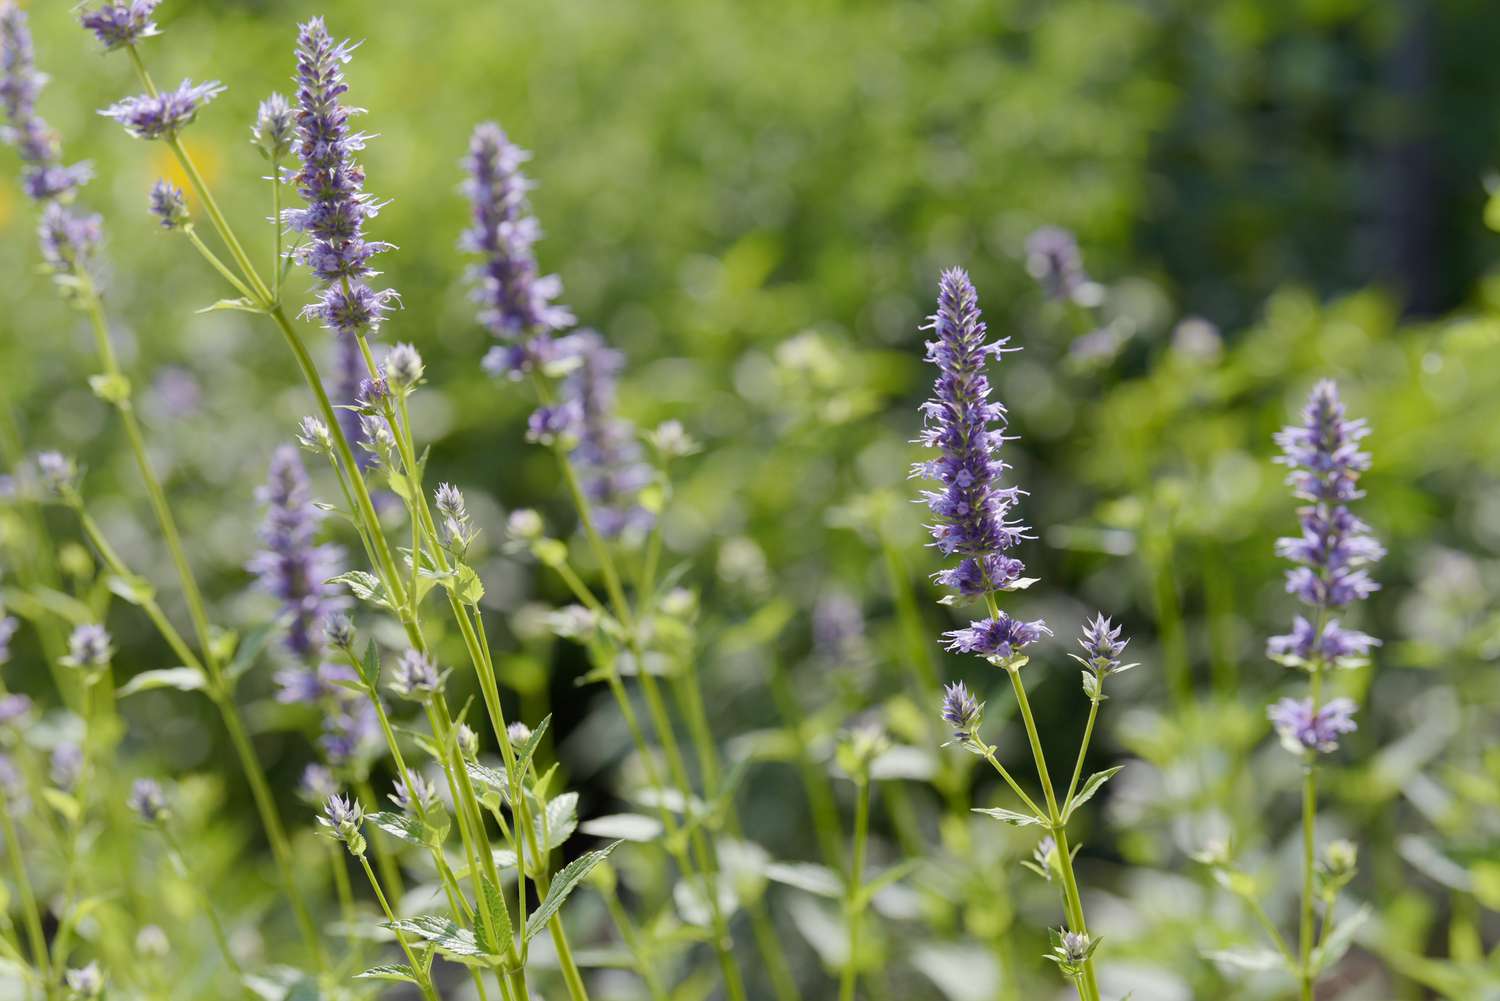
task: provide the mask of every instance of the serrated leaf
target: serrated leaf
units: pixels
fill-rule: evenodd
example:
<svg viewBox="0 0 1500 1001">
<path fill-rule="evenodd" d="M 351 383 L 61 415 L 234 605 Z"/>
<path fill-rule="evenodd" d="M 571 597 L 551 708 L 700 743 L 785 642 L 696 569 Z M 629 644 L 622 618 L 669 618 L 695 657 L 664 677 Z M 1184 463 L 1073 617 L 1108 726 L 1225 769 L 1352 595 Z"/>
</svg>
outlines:
<svg viewBox="0 0 1500 1001">
<path fill-rule="evenodd" d="M 523 776 L 550 725 L 551 715 L 549 714 L 532 730 L 530 735 L 523 745 L 515 750 L 517 772 Z"/>
<path fill-rule="evenodd" d="M 258 305 L 244 297 L 232 299 L 222 299 L 207 307 L 197 310 L 197 314 L 204 314 L 216 311 L 231 310 L 260 314 L 266 312 Z"/>
<path fill-rule="evenodd" d="M 545 810 L 545 832 L 543 828 L 543 817 L 539 816 L 534 820 L 538 841 L 543 847 L 543 851 L 551 851 L 565 843 L 578 827 L 577 807 L 578 794 L 574 792 L 566 792 L 547 802 Z"/>
<path fill-rule="evenodd" d="M 1043 821 L 1034 815 L 1021 813 L 1001 808 L 975 808 L 973 812 L 984 814 L 1011 826 L 1020 827 L 1035 825 L 1042 825 Z"/>
<path fill-rule="evenodd" d="M 489 932 L 482 917 L 476 916 L 476 935 L 483 949 L 497 955 L 507 953 L 513 946 L 514 931 L 507 904 L 502 893 L 488 877 L 481 877 L 481 885 L 482 903 L 486 914 L 494 928 L 498 941 L 492 943 L 488 941 Z"/>
<path fill-rule="evenodd" d="M 391 964 L 372 967 L 354 975 L 354 979 L 369 979 L 398 982 L 419 983 L 413 970 L 405 964 Z"/>
<path fill-rule="evenodd" d="M 383 606 L 387 604 L 384 598 L 380 596 L 383 589 L 380 580 L 369 572 L 356 570 L 347 572 L 327 580 L 326 584 L 344 584 L 359 599 Z"/>
<path fill-rule="evenodd" d="M 466 564 L 458 563 L 454 569 L 454 576 L 450 582 L 444 582 L 450 589 L 461 603 L 471 606 L 477 606 L 485 595 L 485 588 L 477 572 Z"/>
<path fill-rule="evenodd" d="M 367 644 L 364 657 L 361 663 L 361 671 L 364 681 L 369 687 L 371 691 L 378 691 L 381 671 L 381 660 L 378 646 L 372 638 Z"/>
<path fill-rule="evenodd" d="M 435 839 L 435 832 L 419 819 L 391 811 L 382 811 L 366 815 L 366 819 L 373 825 L 384 832 L 400 840 L 419 847 L 428 848 L 439 842 Z"/>
<path fill-rule="evenodd" d="M 465 760 L 465 769 L 471 780 L 487 790 L 494 792 L 504 798 L 509 796 L 509 784 L 505 773 L 501 771 L 478 762 Z"/>
<path fill-rule="evenodd" d="M 385 922 L 383 926 L 405 934 L 415 935 L 432 943 L 441 953 L 452 958 L 479 958 L 486 959 L 494 957 L 480 949 L 476 936 L 467 929 L 461 927 L 449 918 L 441 915 L 420 915 L 414 918 Z"/>
<path fill-rule="evenodd" d="M 570 863 L 558 874 L 551 884 L 545 898 L 536 910 L 528 918 L 523 939 L 528 942 L 544 929 L 579 883 L 596 867 L 605 860 L 622 842 L 616 841 L 601 849 L 589 852 Z"/>
<path fill-rule="evenodd" d="M 133 677 L 118 690 L 118 696 L 122 697 L 143 691 L 164 688 L 172 688 L 182 691 L 206 690 L 208 682 L 206 675 L 197 668 L 182 666 L 170 668 L 145 671 Z"/>
<path fill-rule="evenodd" d="M 1070 802 L 1065 806 L 1062 819 L 1066 823 L 1076 809 L 1093 797 L 1102 786 L 1106 782 L 1121 770 L 1124 766 L 1116 766 L 1105 770 L 1092 774 L 1078 791 Z"/>
<path fill-rule="evenodd" d="M 581 833 L 592 836 L 641 843 L 653 842 L 662 835 L 663 827 L 658 818 L 637 814 L 625 813 L 598 817 L 581 823 L 578 828 Z"/>
</svg>

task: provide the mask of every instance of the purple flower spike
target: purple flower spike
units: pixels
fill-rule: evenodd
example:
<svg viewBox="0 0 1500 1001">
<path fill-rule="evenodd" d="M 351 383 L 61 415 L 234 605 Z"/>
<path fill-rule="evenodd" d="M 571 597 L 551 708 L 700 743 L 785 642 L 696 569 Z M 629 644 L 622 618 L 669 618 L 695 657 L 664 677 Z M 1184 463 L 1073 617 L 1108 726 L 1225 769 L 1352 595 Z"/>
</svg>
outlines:
<svg viewBox="0 0 1500 1001">
<path fill-rule="evenodd" d="M 172 136 L 194 121 L 199 110 L 210 101 L 223 93 L 227 89 L 215 81 L 195 85 L 189 80 L 184 80 L 177 90 L 151 95 L 138 95 L 123 99 L 100 113 L 119 122 L 132 137 L 153 140 Z"/>
<path fill-rule="evenodd" d="M 598 333 L 589 330 L 570 336 L 564 349 L 578 357 L 577 365 L 564 382 L 562 394 L 567 402 L 558 415 L 576 422 L 569 430 L 576 441 L 571 453 L 599 532 L 607 538 L 644 535 L 653 525 L 653 515 L 638 503 L 639 494 L 654 478 L 651 468 L 645 462 L 634 424 L 615 414 L 616 380 L 625 363 L 623 355 L 609 347 Z"/>
<path fill-rule="evenodd" d="M 161 34 L 159 28 L 151 18 L 161 0 L 117 0 L 103 4 L 100 8 L 80 14 L 82 26 L 93 32 L 107 51 L 134 45 L 141 39 Z"/>
<path fill-rule="evenodd" d="M 1005 407 L 989 400 L 990 386 L 984 370 L 988 360 L 1005 352 L 1006 340 L 988 341 L 973 285 L 965 272 L 956 268 L 942 274 L 937 310 L 927 327 L 936 335 L 927 344 L 927 361 L 939 367 L 933 398 L 923 405 L 924 426 L 918 442 L 941 453 L 937 457 L 912 466 L 912 477 L 938 481 L 943 489 L 923 491 L 922 497 L 935 519 L 929 527 L 935 545 L 943 554 L 960 558 L 958 564 L 935 575 L 935 580 L 964 597 L 972 598 L 1025 586 L 1023 564 L 1006 552 L 1026 537 L 1026 527 L 1009 515 L 1021 491 L 1001 484 L 1006 465 L 997 455 L 1004 441 Z M 948 634 L 949 648 L 1004 658 L 1048 632 L 1043 622 L 1020 623 L 1003 616 Z"/>
<path fill-rule="evenodd" d="M 309 242 L 298 251 L 298 259 L 324 284 L 317 301 L 304 309 L 303 315 L 320 320 L 329 330 L 351 336 L 376 330 L 399 298 L 394 289 L 371 290 L 365 280 L 378 274 L 369 265 L 374 255 L 393 248 L 387 243 L 365 240 L 364 223 L 377 215 L 381 205 L 363 191 L 364 171 L 353 159 L 371 137 L 349 130 L 349 118 L 359 110 L 344 106 L 340 100 L 348 91 L 341 68 L 350 61 L 354 46 L 347 41 L 334 42 L 321 18 L 315 18 L 300 27 L 297 52 L 298 72 L 296 153 L 303 167 L 292 177 L 308 208 L 286 211 L 284 219 L 291 229 L 307 234 Z"/>
<path fill-rule="evenodd" d="M 468 175 L 463 188 L 472 205 L 472 224 L 461 237 L 460 248 L 482 258 L 469 272 L 474 285 L 473 299 L 480 305 L 479 320 L 496 336 L 507 342 L 510 349 L 494 348 L 484 366 L 492 374 L 518 375 L 547 361 L 549 333 L 571 327 L 576 320 L 568 309 L 553 302 L 563 289 L 556 275 L 540 276 L 533 246 L 541 236 L 540 226 L 530 210 L 527 194 L 532 185 L 520 169 L 531 154 L 512 143 L 498 125 L 484 122 L 475 129 L 463 164 Z"/>
<path fill-rule="evenodd" d="M 36 112 L 36 103 L 47 79 L 35 66 L 33 45 L 25 14 L 13 4 L 0 5 L 0 106 L 5 124 L 0 127 L 0 140 L 16 148 L 23 163 L 22 186 L 29 199 L 42 202 L 68 198 L 92 176 L 88 162 L 67 166 L 61 163 L 61 144 L 55 132 Z"/>
<path fill-rule="evenodd" d="M 165 180 L 158 180 L 151 190 L 149 201 L 149 210 L 158 220 L 162 228 L 169 230 L 179 229 L 187 225 L 190 219 L 183 191 Z"/>
<path fill-rule="evenodd" d="M 1277 460 L 1291 468 L 1287 479 L 1297 497 L 1309 503 L 1298 511 L 1302 534 L 1277 540 L 1276 553 L 1298 565 L 1287 572 L 1287 589 L 1315 611 L 1313 618 L 1325 622 L 1320 632 L 1304 616 L 1297 619 L 1291 633 L 1270 638 L 1268 655 L 1296 667 L 1352 666 L 1361 662 L 1379 641 L 1363 633 L 1343 628 L 1327 613 L 1367 597 L 1379 587 L 1365 568 L 1385 555 L 1368 526 L 1350 512 L 1346 503 L 1362 496 L 1357 479 L 1370 465 L 1370 454 L 1359 450 L 1359 443 L 1369 432 L 1364 420 L 1348 420 L 1335 383 L 1326 380 L 1316 385 L 1302 414 L 1302 422 L 1275 435 L 1284 453 Z"/>
<path fill-rule="evenodd" d="M 286 647 L 304 663 L 314 663 L 320 651 L 326 620 L 349 604 L 337 586 L 325 582 L 338 573 L 344 554 L 338 546 L 315 544 L 315 538 L 321 514 L 313 504 L 307 476 L 296 447 L 285 444 L 273 454 L 267 483 L 259 492 L 259 498 L 266 506 L 266 517 L 260 532 L 265 548 L 253 558 L 247 568 L 258 576 L 264 589 L 280 600 L 289 622 L 285 639 Z"/>
<path fill-rule="evenodd" d="M 1269 707 L 1267 714 L 1276 729 L 1284 747 L 1295 753 L 1310 751 L 1329 753 L 1336 749 L 1339 736 L 1357 730 L 1353 717 L 1357 707 L 1349 698 L 1335 698 L 1322 707 L 1315 710 L 1311 699 L 1284 698 Z"/>
</svg>

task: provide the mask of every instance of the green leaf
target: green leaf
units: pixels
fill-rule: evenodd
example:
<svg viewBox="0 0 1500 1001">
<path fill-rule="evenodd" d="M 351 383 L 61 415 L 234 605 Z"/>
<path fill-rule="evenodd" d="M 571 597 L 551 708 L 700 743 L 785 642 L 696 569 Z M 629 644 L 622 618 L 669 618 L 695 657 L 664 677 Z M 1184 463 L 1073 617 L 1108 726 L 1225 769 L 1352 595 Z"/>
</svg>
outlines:
<svg viewBox="0 0 1500 1001">
<path fill-rule="evenodd" d="M 405 964 L 391 964 L 372 967 L 354 975 L 355 979 L 370 979 L 387 981 L 419 983 L 413 970 Z"/>
<path fill-rule="evenodd" d="M 107 582 L 110 591 L 123 600 L 133 605 L 140 606 L 152 601 L 155 595 L 153 586 L 144 578 L 134 575 L 111 575 Z"/>
<path fill-rule="evenodd" d="M 1279 952 L 1269 949 L 1240 949 L 1238 950 L 1212 950 L 1202 952 L 1204 958 L 1223 966 L 1246 971 L 1268 971 L 1285 965 L 1285 959 Z"/>
<path fill-rule="evenodd" d="M 549 714 L 531 731 L 531 735 L 523 745 L 515 750 L 517 772 L 523 775 L 549 727 L 551 715 Z"/>
<path fill-rule="evenodd" d="M 503 798 L 509 796 L 509 785 L 506 774 L 501 771 L 482 764 L 478 762 L 465 760 L 465 768 L 471 780 L 488 790 L 494 792 Z"/>
<path fill-rule="evenodd" d="M 412 918 L 386 922 L 383 926 L 404 934 L 415 935 L 432 943 L 443 955 L 462 961 L 469 959 L 489 960 L 495 957 L 481 949 L 474 934 L 458 925 L 448 917 L 437 915 L 422 915 Z"/>
<path fill-rule="evenodd" d="M 545 810 L 545 833 L 543 830 L 542 817 L 535 818 L 535 827 L 539 842 L 545 851 L 556 849 L 566 842 L 578 827 L 577 807 L 578 794 L 574 792 L 566 792 L 547 802 Z"/>
<path fill-rule="evenodd" d="M 1371 917 L 1372 909 L 1367 903 L 1337 922 L 1324 940 L 1313 953 L 1311 964 L 1315 973 L 1320 972 L 1337 963 L 1352 945 L 1356 931 Z"/>
<path fill-rule="evenodd" d="M 273 622 L 263 624 L 252 629 L 241 639 L 235 651 L 232 661 L 227 665 L 225 673 L 232 680 L 236 680 L 252 667 L 276 630 L 277 624 Z"/>
<path fill-rule="evenodd" d="M 1117 766 L 1092 774 L 1085 782 L 1072 799 L 1064 808 L 1062 819 L 1066 823 L 1076 809 L 1095 795 L 1100 787 L 1121 770 L 1124 766 Z"/>
<path fill-rule="evenodd" d="M 266 312 L 262 308 L 247 298 L 242 297 L 233 299 L 222 299 L 207 307 L 198 310 L 197 314 L 204 314 L 216 311 L 233 310 L 260 314 Z"/>
<path fill-rule="evenodd" d="M 379 829 L 392 836 L 410 844 L 424 848 L 433 847 L 441 842 L 434 830 L 419 819 L 391 811 L 381 811 L 367 815 L 366 819 Z"/>
<path fill-rule="evenodd" d="M 528 942 L 543 930 L 579 883 L 595 868 L 606 859 L 622 842 L 616 841 L 602 849 L 586 853 L 567 865 L 555 878 L 541 904 L 528 918 L 523 939 Z"/>
<path fill-rule="evenodd" d="M 1019 827 L 1034 825 L 1042 825 L 1043 821 L 1034 815 L 1021 813 L 1000 808 L 983 808 L 972 811 L 992 817 L 1010 826 Z"/>
<path fill-rule="evenodd" d="M 583 834 L 603 838 L 610 838 L 632 842 L 647 843 L 655 841 L 663 833 L 663 826 L 657 818 L 639 814 L 626 813 L 599 817 L 580 823 L 579 829 Z"/>
<path fill-rule="evenodd" d="M 445 586 L 449 586 L 461 603 L 471 606 L 477 606 L 484 596 L 485 590 L 482 581 L 476 571 L 466 564 L 458 563 L 455 568 L 455 575 L 451 582 L 445 582 Z"/>
<path fill-rule="evenodd" d="M 502 893 L 488 877 L 481 877 L 481 885 L 482 903 L 490 924 L 495 928 L 498 941 L 488 942 L 489 931 L 483 917 L 476 915 L 476 936 L 482 948 L 495 955 L 501 955 L 513 948 L 514 932 L 508 906 Z"/>
<path fill-rule="evenodd" d="M 91 389 L 99 399 L 117 406 L 128 402 L 131 391 L 130 383 L 123 374 L 101 374 L 90 376 L 88 380 Z"/>
<path fill-rule="evenodd" d="M 381 672 L 381 661 L 378 646 L 373 639 L 368 642 L 361 666 L 362 678 L 372 691 L 378 691 L 378 685 Z"/>
<path fill-rule="evenodd" d="M 123 697 L 142 691 L 164 688 L 172 688 L 182 691 L 194 691 L 207 689 L 208 679 L 201 670 L 192 667 L 180 666 L 171 668 L 145 671 L 133 677 L 118 690 L 118 696 Z"/>
<path fill-rule="evenodd" d="M 72 823 L 76 824 L 82 813 L 82 808 L 77 799 L 62 790 L 51 787 L 46 787 L 41 790 L 42 798 L 59 814 Z"/>
<path fill-rule="evenodd" d="M 326 581 L 327 584 L 344 584 L 360 600 L 370 602 L 379 606 L 389 606 L 382 594 L 383 588 L 380 580 L 371 573 L 356 570 L 347 572 Z"/>
</svg>

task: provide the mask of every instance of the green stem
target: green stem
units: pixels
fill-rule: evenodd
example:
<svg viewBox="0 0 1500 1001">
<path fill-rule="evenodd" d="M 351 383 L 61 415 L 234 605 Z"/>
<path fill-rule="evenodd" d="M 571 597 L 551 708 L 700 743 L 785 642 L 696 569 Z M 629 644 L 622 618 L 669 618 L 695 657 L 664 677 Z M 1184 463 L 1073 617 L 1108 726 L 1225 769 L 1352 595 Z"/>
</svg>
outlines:
<svg viewBox="0 0 1500 1001">
<path fill-rule="evenodd" d="M 16 886 L 21 898 L 22 911 L 35 964 L 44 981 L 50 981 L 52 975 L 41 915 L 28 872 L 22 859 L 17 831 L 9 803 L 0 810 L 0 823 Z"/>
<path fill-rule="evenodd" d="M 429 1001 L 441 1001 L 432 983 L 430 975 L 416 958 L 403 932 L 395 931 L 395 936 L 408 960 L 409 965 L 423 995 Z M 393 924 L 397 920 L 388 903 L 375 873 L 364 854 L 357 856 L 381 907 L 388 921 Z"/>
<path fill-rule="evenodd" d="M 998 760 L 995 756 L 993 747 L 987 747 L 985 758 L 997 772 L 1011 789 L 1023 802 L 1039 820 L 1050 823 L 1050 815 L 1041 809 L 1029 795 L 1021 788 L 1019 784 L 1009 772 Z"/>
<path fill-rule="evenodd" d="M 773 659 L 770 676 L 771 693 L 784 722 L 793 739 L 794 754 L 825 863 L 834 871 L 843 874 L 842 824 L 826 773 L 814 765 L 806 733 L 806 720 L 779 659 Z"/>
<path fill-rule="evenodd" d="M 860 952 L 861 925 L 865 899 L 862 890 L 864 864 L 867 846 L 870 799 L 870 783 L 867 775 L 855 778 L 857 793 L 851 867 L 846 886 L 845 910 L 848 935 L 848 954 L 840 976 L 840 1001 L 854 1001 Z"/>
<path fill-rule="evenodd" d="M 1063 800 L 1063 808 L 1066 813 L 1070 807 L 1080 779 L 1087 752 L 1091 741 L 1101 699 L 1097 697 L 1091 700 L 1090 710 L 1075 766 L 1067 792 Z M 1101 693 L 1103 681 L 1101 677 L 1098 681 Z"/>
<path fill-rule="evenodd" d="M 215 941 L 237 983 L 243 976 L 243 969 L 232 951 L 226 930 L 209 894 L 203 889 L 206 885 L 195 878 L 186 856 L 176 838 L 164 823 L 154 825 L 166 844 L 178 869 L 193 887 L 200 899 Z"/>
<path fill-rule="evenodd" d="M 653 1001 L 669 1001 L 669 997 L 650 957 L 642 947 L 639 935 L 629 915 L 621 904 L 615 886 L 611 885 L 601 893 L 607 910 L 633 958 L 638 975 L 642 978 Z"/>
<path fill-rule="evenodd" d="M 1302 886 L 1299 928 L 1299 977 L 1302 1001 L 1313 1001 L 1315 980 L 1312 966 L 1315 925 L 1314 901 L 1315 897 L 1315 872 L 1317 791 L 1315 751 L 1304 751 L 1302 801 Z M 1311 692 L 1312 708 L 1315 713 L 1321 703 L 1322 689 L 1321 664 L 1314 664 L 1311 673 Z M 1317 628 L 1321 635 L 1323 624 L 1321 616 Z"/>
<path fill-rule="evenodd" d="M 382 830 L 371 839 L 380 876 L 392 899 L 398 907 L 404 892 L 404 886 L 395 854 L 396 849 L 393 840 Z M 355 783 L 356 794 L 365 803 L 376 804 L 380 801 L 366 776 Z"/>
<path fill-rule="evenodd" d="M 1057 801 L 1027 693 L 1021 680 L 1019 667 L 1012 665 L 1005 668 L 1011 679 L 1043 790 L 1049 818 L 1055 840 L 1064 883 L 1065 906 L 1072 931 L 1087 935 L 1088 931 L 1065 828 Z M 1100 996 L 1092 956 L 1083 963 L 1083 977 L 1079 987 L 1085 1001 L 1099 1001 Z"/>
</svg>

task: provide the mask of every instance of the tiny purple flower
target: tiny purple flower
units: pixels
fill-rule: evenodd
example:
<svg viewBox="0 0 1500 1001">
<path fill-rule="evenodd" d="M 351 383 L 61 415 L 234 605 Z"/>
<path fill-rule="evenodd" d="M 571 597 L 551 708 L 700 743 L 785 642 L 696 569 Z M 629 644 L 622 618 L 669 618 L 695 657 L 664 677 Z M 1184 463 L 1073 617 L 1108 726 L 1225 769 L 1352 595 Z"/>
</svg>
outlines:
<svg viewBox="0 0 1500 1001">
<path fill-rule="evenodd" d="M 977 737 L 977 731 L 982 717 L 983 705 L 977 702 L 964 683 L 960 681 L 945 686 L 941 712 L 941 718 L 953 729 L 953 736 L 956 741 L 967 742 Z"/>
<path fill-rule="evenodd" d="M 443 676 L 436 664 L 431 658 L 413 649 L 407 649 L 392 668 L 389 688 L 397 694 L 412 701 L 423 702 L 442 689 Z"/>
<path fill-rule="evenodd" d="M 290 152 L 295 130 L 295 114 L 288 100 L 282 94 L 274 92 L 259 104 L 256 120 L 252 128 L 252 143 L 265 158 L 275 163 L 283 159 Z"/>
<path fill-rule="evenodd" d="M 142 778 L 135 781 L 127 801 L 129 808 L 146 823 L 154 823 L 162 817 L 166 810 L 166 800 L 161 786 L 154 779 Z"/>
<path fill-rule="evenodd" d="M 161 228 L 168 230 L 179 229 L 189 224 L 190 218 L 183 191 L 165 180 L 158 180 L 151 190 L 149 204 L 150 213 L 158 218 Z"/>
<path fill-rule="evenodd" d="M 85 624 L 76 627 L 69 636 L 69 652 L 62 662 L 68 666 L 83 669 L 98 669 L 109 665 L 114 652 L 109 634 L 102 625 L 95 624 Z"/>
<path fill-rule="evenodd" d="M 31 711 L 32 701 L 29 697 L 23 694 L 10 694 L 0 697 L 0 727 L 13 725 L 25 719 Z"/>
</svg>

